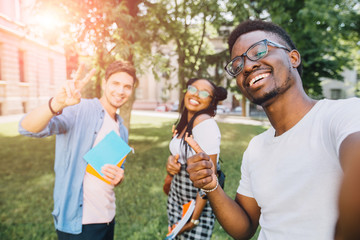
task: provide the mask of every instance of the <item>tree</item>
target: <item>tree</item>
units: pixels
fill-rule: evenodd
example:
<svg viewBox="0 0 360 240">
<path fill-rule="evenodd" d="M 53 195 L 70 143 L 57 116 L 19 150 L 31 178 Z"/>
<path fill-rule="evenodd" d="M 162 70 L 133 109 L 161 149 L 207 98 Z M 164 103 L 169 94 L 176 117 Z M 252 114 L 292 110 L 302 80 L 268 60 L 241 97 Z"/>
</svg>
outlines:
<svg viewBox="0 0 360 240">
<path fill-rule="evenodd" d="M 80 1 L 66 0 L 60 0 L 55 3 L 62 10 L 65 19 L 69 19 L 61 31 L 63 37 L 68 46 L 78 46 L 78 51 L 82 52 L 90 46 L 95 56 L 92 60 L 98 69 L 94 85 L 88 87 L 91 96 L 100 96 L 101 86 L 101 80 L 106 65 L 115 59 L 126 59 L 134 63 L 139 73 L 143 71 L 142 67 L 151 65 L 156 78 L 166 80 L 166 85 L 171 91 L 175 86 L 179 88 L 180 100 L 182 96 L 186 81 L 192 77 L 206 77 L 211 78 L 206 61 L 207 56 L 214 53 L 209 44 L 209 38 L 216 34 L 215 26 L 220 26 L 219 22 L 223 18 L 220 14 L 222 9 L 217 0 L 206 1 L 170 0 L 152 0 L 147 1 L 113 0 L 109 1 L 89 0 Z M 125 122 L 129 122 L 132 105 L 133 101 L 130 101 L 121 112 Z M 170 81 L 172 71 L 177 71 L 178 84 L 172 85 Z M 162 50 L 164 45 L 175 46 L 169 54 L 165 54 Z M 54 3 L 44 0 L 39 0 L 39 7 L 46 7 Z M 178 58 L 176 66 L 169 62 L 174 55 Z M 74 30 L 69 34 L 65 30 L 70 28 Z M 156 53 L 151 50 L 157 47 Z"/>
<path fill-rule="evenodd" d="M 205 77 L 212 78 L 208 71 L 209 65 L 206 61 L 208 56 L 214 53 L 209 44 L 209 39 L 213 36 L 217 34 L 215 29 L 223 19 L 221 15 L 223 8 L 218 0 L 210 0 L 206 1 L 196 0 L 191 1 L 187 0 L 165 0 L 159 1 L 146 2 L 148 15 L 156 17 L 155 23 L 157 39 L 153 39 L 161 46 L 170 43 L 170 46 L 175 46 L 170 54 L 175 54 L 177 58 L 177 66 L 171 66 L 168 60 L 164 66 L 164 71 L 168 65 L 167 72 L 177 68 L 177 73 L 179 92 L 179 99 L 183 98 L 186 81 L 191 78 L 196 77 Z M 160 50 L 159 55 L 165 55 Z M 167 59 L 172 58 L 168 54 Z"/>
<path fill-rule="evenodd" d="M 94 0 L 85 0 L 81 1 L 65 0 L 52 1 L 42 0 L 37 0 L 37 13 L 40 14 L 44 11 L 56 8 L 56 12 L 64 19 L 62 27 L 56 33 L 52 32 L 51 39 L 56 39 L 66 46 L 68 56 L 73 55 L 80 55 L 91 56 L 84 59 L 90 61 L 98 70 L 94 79 L 93 85 L 87 86 L 88 91 L 87 95 L 91 97 L 100 97 L 101 93 L 101 80 L 104 76 L 104 71 L 107 65 L 111 62 L 118 59 L 126 60 L 133 63 L 136 67 L 141 66 L 141 63 L 135 61 L 134 56 L 140 56 L 136 59 L 143 59 L 139 57 L 150 53 L 150 43 L 146 44 L 145 39 L 149 40 L 146 31 L 146 25 L 143 21 L 143 18 L 139 17 L 139 5 L 144 1 L 140 0 L 110 0 L 106 1 Z M 129 129 L 131 108 L 135 98 L 134 96 L 122 109 L 120 115 L 123 117 L 125 126 Z M 69 66 L 69 71 L 75 70 L 74 59 L 69 57 L 73 66 Z"/>
</svg>

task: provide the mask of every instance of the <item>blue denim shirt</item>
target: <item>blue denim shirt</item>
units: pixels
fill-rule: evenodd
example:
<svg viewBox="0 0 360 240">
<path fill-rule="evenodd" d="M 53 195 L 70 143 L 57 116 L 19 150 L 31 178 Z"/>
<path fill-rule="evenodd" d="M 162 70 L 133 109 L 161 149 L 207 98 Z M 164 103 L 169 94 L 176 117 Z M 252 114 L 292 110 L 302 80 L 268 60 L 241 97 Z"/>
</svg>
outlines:
<svg viewBox="0 0 360 240">
<path fill-rule="evenodd" d="M 83 181 L 87 162 L 82 158 L 92 147 L 98 132 L 103 123 L 105 112 L 98 98 L 93 99 L 82 99 L 79 104 L 65 108 L 61 115 L 53 117 L 45 129 L 38 133 L 32 133 L 25 130 L 21 125 L 21 120 L 19 124 L 19 133 L 26 136 L 35 137 L 44 137 L 56 134 L 55 159 L 54 169 L 55 173 L 54 200 L 54 209 L 52 213 L 54 218 L 55 228 L 61 231 L 73 234 L 80 234 L 82 230 Z M 120 135 L 125 142 L 128 142 L 128 131 L 122 123 L 121 117 L 117 115 L 120 128 Z"/>
</svg>

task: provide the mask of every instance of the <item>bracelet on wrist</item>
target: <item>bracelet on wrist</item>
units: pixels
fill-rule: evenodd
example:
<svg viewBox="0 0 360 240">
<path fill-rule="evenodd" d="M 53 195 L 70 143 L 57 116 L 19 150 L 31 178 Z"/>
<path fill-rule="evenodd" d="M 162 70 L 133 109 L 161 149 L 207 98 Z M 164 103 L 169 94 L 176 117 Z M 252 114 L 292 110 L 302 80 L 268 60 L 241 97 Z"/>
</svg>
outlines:
<svg viewBox="0 0 360 240">
<path fill-rule="evenodd" d="M 62 110 L 61 110 L 57 112 L 54 111 L 51 106 L 51 103 L 53 99 L 53 98 L 52 96 L 49 100 L 48 104 L 49 106 L 49 108 L 52 113 L 52 114 L 57 116 L 61 114 L 62 114 Z"/>
<path fill-rule="evenodd" d="M 200 221 L 197 219 L 192 219 L 189 221 L 195 225 L 195 226 L 199 225 Z"/>
<path fill-rule="evenodd" d="M 204 191 L 206 193 L 212 192 L 216 190 L 217 189 L 219 185 L 218 179 L 216 176 L 216 186 L 214 188 L 209 190 L 203 189 L 201 190 Z"/>
</svg>

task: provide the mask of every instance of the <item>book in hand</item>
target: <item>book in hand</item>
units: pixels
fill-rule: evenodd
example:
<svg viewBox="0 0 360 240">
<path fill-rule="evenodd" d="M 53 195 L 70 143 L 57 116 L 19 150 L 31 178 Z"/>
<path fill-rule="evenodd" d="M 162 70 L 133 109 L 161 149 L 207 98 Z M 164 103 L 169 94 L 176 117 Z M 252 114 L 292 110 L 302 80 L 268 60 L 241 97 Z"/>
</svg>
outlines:
<svg viewBox="0 0 360 240">
<path fill-rule="evenodd" d="M 109 184 L 111 183 L 103 178 L 104 174 L 101 172 L 101 168 L 106 164 L 118 165 L 117 166 L 121 167 L 124 162 L 127 155 L 131 150 L 131 149 L 125 141 L 113 131 L 109 132 L 96 146 L 91 149 L 84 155 L 84 159 L 88 162 L 86 169 L 86 171 L 104 181 Z"/>
<path fill-rule="evenodd" d="M 192 215 L 195 208 L 195 200 L 191 200 L 191 201 L 187 203 L 182 206 L 182 216 L 181 220 L 172 226 L 169 226 L 169 232 L 166 236 L 165 240 L 167 240 L 174 239 L 179 232 L 188 221 Z"/>
</svg>

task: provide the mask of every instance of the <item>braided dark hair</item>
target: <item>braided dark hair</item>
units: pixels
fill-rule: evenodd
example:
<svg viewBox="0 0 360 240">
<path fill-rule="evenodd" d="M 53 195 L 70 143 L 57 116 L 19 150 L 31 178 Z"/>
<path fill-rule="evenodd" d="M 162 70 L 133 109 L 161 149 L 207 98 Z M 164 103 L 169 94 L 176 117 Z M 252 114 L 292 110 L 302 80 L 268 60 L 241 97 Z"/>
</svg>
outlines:
<svg viewBox="0 0 360 240">
<path fill-rule="evenodd" d="M 186 133 L 188 133 L 188 136 L 192 135 L 193 124 L 196 117 L 202 114 L 207 114 L 212 117 L 216 116 L 216 111 L 219 101 L 225 100 L 227 97 L 227 91 L 224 87 L 218 86 L 216 86 L 213 82 L 203 78 L 191 78 L 186 84 L 186 88 L 190 85 L 199 80 L 205 80 L 209 82 L 212 86 L 213 88 L 213 97 L 208 107 L 195 113 L 193 117 L 192 117 L 189 122 L 187 116 L 188 115 L 188 111 L 185 107 L 184 98 L 181 102 L 180 109 L 180 118 L 175 122 L 176 128 L 175 128 L 179 134 L 186 128 Z M 184 140 L 185 134 L 182 137 L 182 142 L 185 146 L 185 158 L 187 155 L 187 150 L 189 147 L 186 141 Z"/>
</svg>

